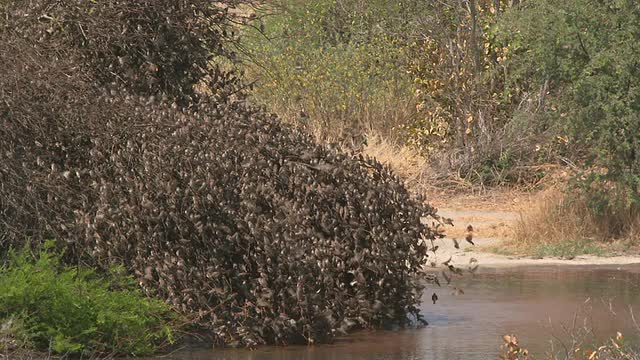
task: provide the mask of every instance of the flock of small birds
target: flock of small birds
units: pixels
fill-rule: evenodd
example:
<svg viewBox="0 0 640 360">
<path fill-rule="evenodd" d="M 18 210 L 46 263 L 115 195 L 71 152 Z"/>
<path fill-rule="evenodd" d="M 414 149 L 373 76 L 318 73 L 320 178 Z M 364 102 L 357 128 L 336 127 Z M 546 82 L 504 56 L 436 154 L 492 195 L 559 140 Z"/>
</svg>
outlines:
<svg viewBox="0 0 640 360">
<path fill-rule="evenodd" d="M 473 241 L 473 227 L 472 225 L 468 225 L 466 229 L 465 239 L 469 244 L 474 245 L 476 244 Z M 456 249 L 460 249 L 460 245 L 457 239 L 458 238 L 452 238 L 452 240 Z"/>
<path fill-rule="evenodd" d="M 17 195 L 36 200 L 28 206 L 51 210 L 38 217 L 13 217 L 15 240 L 26 233 L 72 240 L 70 255 L 105 268 L 112 262 L 124 263 L 147 293 L 163 299 L 188 316 L 192 322 L 210 330 L 218 343 L 233 346 L 321 342 L 356 327 L 372 327 L 395 323 L 405 324 L 417 317 L 422 288 L 421 271 L 429 256 L 428 240 L 443 236 L 420 219 L 428 216 L 439 222 L 435 209 L 412 197 L 398 177 L 376 160 L 314 143 L 309 137 L 281 124 L 276 118 L 239 101 L 222 101 L 188 113 L 135 97 L 126 98 L 105 93 L 103 102 L 120 111 L 105 114 L 105 122 L 75 137 L 56 136 L 56 128 L 37 139 L 43 146 L 20 144 L 29 147 L 28 156 L 16 165 L 19 178 L 9 173 L 0 197 L 12 200 L 8 214 L 30 214 Z M 10 140 L 0 145 L 0 161 L 22 137 L 5 137 Z"/>
<path fill-rule="evenodd" d="M 447 260 L 441 263 L 445 268 L 440 274 L 446 285 L 450 285 L 452 281 L 452 275 L 462 276 L 465 272 L 460 267 L 456 267 L 452 262 L 452 257 L 450 256 Z M 478 260 L 474 257 L 470 258 L 467 270 L 470 274 L 475 275 L 479 267 Z M 469 224 L 466 228 L 465 241 L 472 245 L 476 245 L 473 241 L 474 231 L 473 225 Z M 426 276 L 427 281 L 435 284 L 440 287 L 442 283 L 439 276 L 435 273 L 429 272 Z M 455 296 L 462 295 L 464 294 L 463 288 L 453 287 L 451 294 Z M 435 291 L 431 297 L 432 303 L 435 305 L 439 299 L 438 295 Z M 452 241 L 456 249 L 460 249 L 460 244 L 456 238 L 451 238 Z M 435 251 L 440 247 L 432 245 L 430 249 L 435 255 Z M 431 267 L 436 267 L 437 263 L 434 261 L 430 261 Z"/>
<path fill-rule="evenodd" d="M 226 15 L 205 1 L 113 1 L 98 6 L 88 1 L 56 2 L 54 7 L 46 1 L 7 2 L 7 31 L 0 31 L 3 49 L 0 53 L 0 93 L 0 126 L 0 252 L 22 247 L 29 238 L 33 247 L 47 239 L 56 239 L 65 250 L 65 260 L 105 269 L 115 263 L 124 265 L 148 294 L 162 299 L 184 314 L 191 323 L 207 330 L 218 344 L 233 346 L 321 342 L 356 328 L 407 324 L 420 317 L 418 306 L 424 289 L 423 266 L 431 259 L 429 242 L 444 236 L 440 225 L 448 223 L 421 199 L 411 196 L 400 179 L 378 161 L 329 146 L 317 145 L 309 136 L 283 125 L 273 114 L 250 105 L 243 90 L 248 87 L 232 72 L 210 67 L 210 48 L 224 54 L 222 42 L 229 35 L 221 24 Z M 60 18 L 64 27 L 52 27 L 51 20 Z M 432 219 L 435 225 L 424 225 L 422 218 Z"/>
</svg>

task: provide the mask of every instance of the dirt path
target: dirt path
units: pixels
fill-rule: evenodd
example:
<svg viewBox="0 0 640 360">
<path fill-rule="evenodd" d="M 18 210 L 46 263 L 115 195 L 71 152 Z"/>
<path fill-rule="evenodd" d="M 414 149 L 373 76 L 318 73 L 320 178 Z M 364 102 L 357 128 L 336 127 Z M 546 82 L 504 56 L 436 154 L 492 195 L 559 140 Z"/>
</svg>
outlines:
<svg viewBox="0 0 640 360">
<path fill-rule="evenodd" d="M 518 193 L 496 193 L 480 196 L 473 196 L 467 195 L 461 196 L 437 197 L 430 202 L 438 208 L 438 213 L 445 217 L 453 219 L 454 227 L 447 227 L 447 237 L 436 241 L 435 245 L 439 246 L 435 256 L 431 259 L 440 267 L 442 263 L 451 257 L 452 263 L 459 267 L 466 268 L 475 258 L 482 267 L 509 267 L 539 265 L 624 265 L 640 263 L 640 256 L 623 256 L 601 257 L 590 255 L 580 255 L 571 260 L 556 258 L 539 258 L 501 255 L 488 251 L 489 248 L 500 248 L 500 243 L 511 236 L 514 225 L 523 212 L 535 199 L 535 195 Z M 474 227 L 474 246 L 465 241 L 466 226 L 470 224 Z M 455 247 L 453 239 L 457 240 L 459 248 Z"/>
</svg>

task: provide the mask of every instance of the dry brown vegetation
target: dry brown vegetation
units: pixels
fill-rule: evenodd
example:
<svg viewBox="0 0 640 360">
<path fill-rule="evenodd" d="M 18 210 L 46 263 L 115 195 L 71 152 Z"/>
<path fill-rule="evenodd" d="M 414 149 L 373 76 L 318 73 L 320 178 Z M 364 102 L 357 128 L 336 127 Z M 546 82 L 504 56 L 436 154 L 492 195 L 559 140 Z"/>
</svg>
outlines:
<svg viewBox="0 0 640 360">
<path fill-rule="evenodd" d="M 383 147 L 387 147 L 390 143 L 398 144 L 403 142 L 395 141 L 399 136 L 393 132 L 392 127 L 398 126 L 415 116 L 414 105 L 405 99 L 399 99 L 390 95 L 383 98 L 376 102 L 359 102 L 351 99 L 347 110 L 336 109 L 337 105 L 330 100 L 318 100 L 318 104 L 308 106 L 302 106 L 293 101 L 288 104 L 287 99 L 277 98 L 268 103 L 268 109 L 276 113 L 285 122 L 311 135 L 317 142 L 338 144 L 347 149 L 360 150 L 370 146 L 369 141 L 373 140 L 373 143 L 385 142 Z M 319 89 L 318 93 L 308 94 L 313 99 L 318 99 L 324 95 Z M 266 101 L 255 98 L 251 100 L 261 103 Z M 286 102 L 280 104 L 277 100 Z M 414 148 L 413 153 L 419 153 Z M 309 85 L 314 86 L 321 83 Z"/>
<path fill-rule="evenodd" d="M 640 359 L 640 353 L 635 349 L 626 345 L 624 336 L 619 332 L 607 341 L 597 344 L 588 343 L 586 339 L 592 330 L 588 329 L 581 329 L 570 334 L 571 340 L 568 344 L 561 343 L 557 346 L 561 348 L 561 350 L 553 348 L 553 342 L 550 350 L 541 356 L 535 356 L 520 344 L 518 338 L 514 335 L 504 335 L 499 359 L 504 360 L 532 360 L 536 359 L 557 360 L 636 360 Z"/>
<path fill-rule="evenodd" d="M 634 313 L 633 306 L 629 306 L 627 314 L 626 310 L 624 315 L 630 317 L 635 329 L 625 334 L 618 331 L 614 334 L 608 334 L 608 339 L 603 337 L 603 333 L 597 332 L 594 326 L 594 320 L 585 304 L 577 308 L 570 323 L 564 324 L 557 330 L 550 329 L 548 345 L 544 353 L 531 354 L 515 335 L 504 335 L 499 358 L 503 360 L 591 360 L 640 360 L 640 349 L 634 341 L 640 333 L 640 326 Z"/>
<path fill-rule="evenodd" d="M 529 203 L 519 219 L 513 224 L 514 230 L 513 238 L 504 245 L 519 252 L 534 253 L 542 247 L 547 247 L 550 253 L 541 255 L 553 255 L 553 249 L 564 245 L 578 247 L 578 252 L 582 246 L 584 251 L 598 253 L 605 251 L 609 253 L 614 253 L 618 250 L 632 250 L 640 244 L 640 214 L 632 210 L 621 207 L 617 209 L 612 209 L 603 214 L 595 215 L 592 209 L 584 199 L 570 191 L 564 190 L 567 185 L 559 184 L 537 194 Z"/>
<path fill-rule="evenodd" d="M 587 170 L 593 166 L 608 170 L 594 176 L 573 176 L 581 195 L 592 198 L 572 210 L 545 211 L 553 216 L 577 217 L 573 225 L 549 235 L 543 228 L 523 231 L 533 236 L 526 243 L 560 243 L 550 238 L 570 238 L 571 229 L 579 232 L 571 237 L 598 242 L 634 237 L 634 213 L 640 205 L 637 146 L 637 72 L 635 40 L 638 11 L 633 1 L 623 1 L 614 6 L 591 0 L 517 2 L 513 1 L 479 1 L 468 3 L 452 1 L 407 1 L 403 2 L 342 0 L 309 2 L 267 2 L 287 5 L 260 20 L 259 33 L 248 42 L 253 58 L 261 59 L 260 66 L 248 65 L 248 73 L 257 80 L 254 98 L 284 116 L 292 123 L 300 124 L 321 141 L 335 141 L 353 150 L 373 154 L 389 165 L 416 191 L 436 194 L 462 192 L 478 195 L 493 187 L 514 186 L 536 193 L 553 172 Z M 616 196 L 602 196 L 598 188 L 614 184 L 627 192 L 624 206 L 617 204 Z M 601 204 L 611 207 L 597 221 L 593 215 Z M 411 144 L 427 161 L 406 150 L 404 144 Z M 540 222 L 531 211 L 524 222 Z M 576 14 L 568 19 L 560 14 L 566 13 Z M 584 38 L 577 29 L 591 34 Z M 622 51 L 630 56 L 617 56 Z"/>
<path fill-rule="evenodd" d="M 371 132 L 367 137 L 366 144 L 362 150 L 363 153 L 371 157 L 375 158 L 382 163 L 389 166 L 394 172 L 404 180 L 409 189 L 417 193 L 424 193 L 428 184 L 430 183 L 428 175 L 428 160 L 412 147 L 405 145 L 399 145 L 385 137 Z"/>
</svg>

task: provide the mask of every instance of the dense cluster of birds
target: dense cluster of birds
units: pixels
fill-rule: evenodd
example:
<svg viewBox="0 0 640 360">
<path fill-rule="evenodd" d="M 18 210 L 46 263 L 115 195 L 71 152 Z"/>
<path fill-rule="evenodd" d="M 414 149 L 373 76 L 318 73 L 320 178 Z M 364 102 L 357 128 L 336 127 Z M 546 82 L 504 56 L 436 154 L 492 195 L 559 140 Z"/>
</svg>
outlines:
<svg viewBox="0 0 640 360">
<path fill-rule="evenodd" d="M 135 120 L 111 118 L 98 135 L 75 138 L 59 146 L 38 138 L 26 154 L 11 153 L 21 158 L 18 179 L 10 172 L 2 171 L 3 183 L 15 186 L 0 192 L 6 215 L 33 211 L 33 206 L 54 210 L 24 223 L 11 217 L 13 237 L 54 235 L 74 243 L 79 256 L 87 255 L 102 266 L 123 261 L 150 294 L 165 298 L 179 310 L 192 314 L 196 322 L 211 327 L 224 343 L 249 345 L 323 340 L 348 324 L 371 326 L 405 320 L 407 313 L 416 313 L 421 287 L 418 275 L 427 258 L 428 244 L 423 240 L 437 235 L 421 222 L 422 217 L 436 214 L 432 208 L 412 199 L 398 178 L 376 160 L 348 154 L 313 143 L 308 137 L 282 126 L 278 120 L 239 103 L 219 104 L 193 114 L 142 106 Z M 24 208 L 11 207 L 35 196 L 37 200 Z M 124 101 L 122 108 L 135 107 L 137 101 Z M 34 225 L 44 231 L 31 233 Z M 107 96 L 101 101 L 114 103 Z"/>
<path fill-rule="evenodd" d="M 422 218 L 440 224 L 436 210 L 408 193 L 400 179 L 376 160 L 314 143 L 308 136 L 284 126 L 276 117 L 247 103 L 239 90 L 242 85 L 234 75 L 217 70 L 206 76 L 208 95 L 194 105 L 182 106 L 171 94 L 153 95 L 136 93 L 135 87 L 96 85 L 92 71 L 83 72 L 85 44 L 76 45 L 64 56 L 60 56 L 64 40 L 51 52 L 52 39 L 40 43 L 3 27 L 0 37 L 8 46 L 0 55 L 0 65 L 7 73 L 0 78 L 0 251 L 55 238 L 66 248 L 67 261 L 82 262 L 105 269 L 114 264 L 124 264 L 148 294 L 164 299 L 195 323 L 209 330 L 220 344 L 247 346 L 324 341 L 354 328 L 406 324 L 419 318 L 418 306 L 425 282 L 420 278 L 434 239 L 444 234 Z M 153 73 L 162 74 L 162 66 Z"/>
</svg>

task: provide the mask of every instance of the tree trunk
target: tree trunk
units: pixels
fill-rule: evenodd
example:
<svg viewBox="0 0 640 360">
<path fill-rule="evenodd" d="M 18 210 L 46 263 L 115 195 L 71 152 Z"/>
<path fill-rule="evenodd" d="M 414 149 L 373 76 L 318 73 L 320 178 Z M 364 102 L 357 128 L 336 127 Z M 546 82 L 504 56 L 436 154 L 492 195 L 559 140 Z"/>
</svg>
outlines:
<svg viewBox="0 0 640 360">
<path fill-rule="evenodd" d="M 478 75 L 481 70 L 480 55 L 478 46 L 477 35 L 477 11 L 476 0 L 469 0 L 469 3 L 468 3 L 472 20 L 471 38 L 471 42 L 474 60 L 475 74 L 473 75 Z"/>
</svg>

